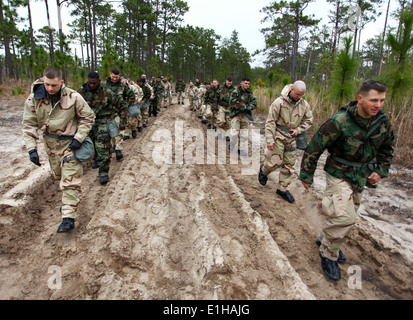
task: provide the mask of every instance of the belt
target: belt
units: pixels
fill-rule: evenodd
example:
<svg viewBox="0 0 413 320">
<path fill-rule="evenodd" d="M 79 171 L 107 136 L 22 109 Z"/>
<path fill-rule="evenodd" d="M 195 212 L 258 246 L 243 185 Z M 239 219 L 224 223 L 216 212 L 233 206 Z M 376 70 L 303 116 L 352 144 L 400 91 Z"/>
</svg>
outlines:
<svg viewBox="0 0 413 320">
<path fill-rule="evenodd" d="M 43 133 L 46 135 L 51 138 L 59 140 L 71 140 L 75 137 L 73 136 L 61 136 L 55 135 L 48 133 Z"/>
<path fill-rule="evenodd" d="M 276 127 L 289 134 L 290 134 L 290 130 L 278 124 L 276 124 Z M 285 152 L 292 152 L 298 149 L 295 147 L 293 147 L 285 150 L 283 151 Z"/>
<path fill-rule="evenodd" d="M 359 162 L 352 162 L 334 155 L 331 155 L 331 156 L 335 161 L 345 165 L 351 166 L 359 168 L 364 168 L 366 167 L 373 166 L 376 164 L 376 160 L 372 160 L 371 162 L 363 162 L 365 163 Z"/>
</svg>

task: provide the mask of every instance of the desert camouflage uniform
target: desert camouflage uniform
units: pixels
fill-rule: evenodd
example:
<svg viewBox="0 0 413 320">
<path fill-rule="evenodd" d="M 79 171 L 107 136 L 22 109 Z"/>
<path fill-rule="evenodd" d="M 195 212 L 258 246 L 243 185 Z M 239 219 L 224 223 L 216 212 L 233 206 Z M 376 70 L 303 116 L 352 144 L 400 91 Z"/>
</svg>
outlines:
<svg viewBox="0 0 413 320">
<path fill-rule="evenodd" d="M 368 119 L 362 118 L 358 113 L 357 102 L 356 100 L 343 108 L 330 119 L 324 123 L 310 141 L 304 154 L 301 165 L 299 180 L 312 184 L 318 160 L 327 148 L 329 153 L 324 168 L 326 175 L 326 188 L 322 203 L 323 212 L 328 216 L 325 222 L 319 238 L 321 242 L 320 251 L 321 255 L 333 261 L 337 260 L 339 250 L 355 224 L 357 215 L 357 210 L 360 204 L 362 192 L 367 183 L 368 178 L 372 172 L 376 172 L 383 178 L 388 176 L 389 171 L 394 152 L 394 134 L 389 119 L 382 110 L 376 115 Z"/>
<path fill-rule="evenodd" d="M 135 101 L 135 96 L 134 92 L 130 89 L 128 85 L 121 82 L 121 80 L 115 83 L 111 81 L 109 76 L 106 81 L 101 84 L 104 88 L 106 95 L 108 104 L 111 104 L 115 109 L 119 110 L 119 117 L 114 118 L 118 124 L 120 132 L 118 137 L 112 139 L 112 145 L 114 145 L 116 150 L 122 151 L 123 149 L 122 143 L 126 128 L 127 124 L 127 114 L 129 106 L 133 105 Z"/>
<path fill-rule="evenodd" d="M 205 117 L 206 109 L 205 100 L 205 96 L 207 91 L 207 87 L 205 85 L 201 85 L 199 93 L 199 107 L 197 116 L 202 119 L 206 121 Z"/>
<path fill-rule="evenodd" d="M 171 83 L 168 81 L 161 80 L 164 86 L 164 96 L 162 100 L 163 100 L 163 106 L 166 107 L 170 106 L 171 104 L 172 95 L 171 97 L 172 86 Z"/>
<path fill-rule="evenodd" d="M 177 93 L 178 105 L 181 101 L 184 102 L 184 94 L 186 85 L 184 81 L 182 80 L 178 80 L 176 83 L 175 88 L 175 92 Z"/>
<path fill-rule="evenodd" d="M 77 219 L 77 210 L 81 194 L 81 183 L 83 172 L 83 165 L 79 160 L 75 159 L 72 151 L 69 146 L 73 138 L 82 143 L 89 133 L 94 123 L 95 115 L 93 111 L 79 93 L 62 85 L 60 97 L 53 103 L 44 86 L 43 78 L 37 80 L 33 83 L 31 93 L 25 103 L 23 119 L 22 123 L 23 127 L 23 135 L 27 149 L 30 151 L 37 148 L 37 143 L 39 139 L 39 133 L 42 132 L 51 169 L 52 169 L 55 179 L 60 180 L 60 188 L 62 192 L 62 205 L 61 210 L 63 218 Z M 72 159 L 69 161 L 63 161 L 68 158 Z"/>
<path fill-rule="evenodd" d="M 140 114 L 140 115 L 132 117 L 128 117 L 127 122 L 128 120 L 128 124 L 127 129 L 125 132 L 125 137 L 129 137 L 131 133 L 136 132 L 137 127 L 141 127 L 142 125 L 142 114 Z M 140 107 L 140 103 L 143 97 L 143 90 L 136 84 L 132 82 L 129 85 L 130 89 L 134 92 L 135 96 L 135 103 L 133 104 L 138 104 L 139 109 Z M 131 107 L 132 105 L 128 106 Z"/>
<path fill-rule="evenodd" d="M 282 191 L 287 191 L 295 172 L 296 152 L 296 139 L 284 130 L 289 130 L 296 129 L 299 134 L 309 129 L 312 125 L 313 119 L 311 108 L 307 101 L 302 98 L 295 102 L 288 96 L 293 84 L 284 87 L 280 96 L 274 101 L 270 107 L 268 115 L 266 120 L 265 131 L 266 140 L 267 144 L 274 143 L 274 147 L 272 151 L 267 148 L 265 150 L 265 160 L 262 169 L 263 174 L 267 175 L 279 168 L 281 168 L 279 176 L 278 189 Z"/>
<path fill-rule="evenodd" d="M 195 85 L 191 85 L 193 86 L 189 86 L 187 93 L 189 98 L 190 106 L 189 106 L 191 110 L 196 111 L 198 108 L 199 90 Z"/>
</svg>

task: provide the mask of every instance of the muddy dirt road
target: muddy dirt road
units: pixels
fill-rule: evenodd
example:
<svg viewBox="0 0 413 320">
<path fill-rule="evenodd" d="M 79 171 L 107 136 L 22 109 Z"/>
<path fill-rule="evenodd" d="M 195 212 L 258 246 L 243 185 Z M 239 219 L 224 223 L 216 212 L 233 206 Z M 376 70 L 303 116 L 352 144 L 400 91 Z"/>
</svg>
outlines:
<svg viewBox="0 0 413 320">
<path fill-rule="evenodd" d="M 43 146 L 38 147 L 43 166 L 39 168 L 30 163 L 21 136 L 22 106 L 2 106 L 1 107 L 0 148 L 0 299 L 277 299 L 413 299 L 413 242 L 411 185 L 385 181 L 376 191 L 367 191 L 358 223 L 343 250 L 348 261 L 341 265 L 342 280 L 335 283 L 322 274 L 316 241 L 323 218 L 319 205 L 324 184 L 321 164 L 314 189 L 307 193 L 297 180 L 291 190 L 297 200 L 292 205 L 275 195 L 278 173 L 271 174 L 267 186 L 261 187 L 256 176 L 243 174 L 244 163 L 230 163 L 200 164 L 181 157 L 175 142 L 177 131 L 206 133 L 206 129 L 186 105 L 176 105 L 162 110 L 157 118 L 151 117 L 149 126 L 138 137 L 124 142 L 124 161 L 112 160 L 109 185 L 101 186 L 90 163 L 84 164 L 85 173 L 82 185 L 82 198 L 75 230 L 69 234 L 57 234 L 61 193 L 49 170 Z M 192 154 L 193 141 L 184 139 L 182 149 Z M 264 121 L 256 121 L 252 126 L 262 130 Z M 168 148 L 168 133 L 174 142 L 172 150 Z M 361 270 L 361 278 L 354 279 L 353 272 Z"/>
</svg>

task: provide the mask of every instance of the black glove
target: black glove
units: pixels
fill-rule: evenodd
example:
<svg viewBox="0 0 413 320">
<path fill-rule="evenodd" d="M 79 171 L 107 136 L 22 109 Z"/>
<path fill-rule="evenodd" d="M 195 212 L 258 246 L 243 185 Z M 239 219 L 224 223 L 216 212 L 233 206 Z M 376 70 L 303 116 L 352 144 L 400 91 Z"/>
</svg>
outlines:
<svg viewBox="0 0 413 320">
<path fill-rule="evenodd" d="M 40 162 L 39 161 L 39 157 L 36 149 L 32 149 L 34 150 L 29 151 L 30 161 L 37 165 L 37 166 L 41 166 Z"/>
<path fill-rule="evenodd" d="M 74 139 L 73 139 L 70 144 L 69 147 L 72 150 L 77 150 L 81 148 L 81 144 L 78 140 Z"/>
</svg>

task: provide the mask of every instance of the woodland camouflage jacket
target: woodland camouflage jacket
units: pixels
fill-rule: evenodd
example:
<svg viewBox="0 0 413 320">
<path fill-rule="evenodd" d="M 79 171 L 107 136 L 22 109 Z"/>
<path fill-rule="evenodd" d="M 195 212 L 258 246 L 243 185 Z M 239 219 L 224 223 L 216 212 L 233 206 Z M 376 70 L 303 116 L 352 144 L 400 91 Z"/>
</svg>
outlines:
<svg viewBox="0 0 413 320">
<path fill-rule="evenodd" d="M 75 136 L 73 137 L 81 143 L 87 137 L 94 123 L 95 115 L 93 111 L 78 92 L 62 85 L 59 101 L 53 105 L 44 86 L 43 78 L 35 81 L 32 85 L 31 93 L 25 103 L 22 125 L 23 125 L 23 134 L 26 146 L 29 151 L 36 148 L 39 137 L 39 129 L 45 133 L 61 136 Z"/>
<path fill-rule="evenodd" d="M 243 90 L 241 86 L 241 84 L 237 89 L 232 92 L 230 102 L 230 111 L 229 113 L 230 117 L 234 117 L 238 115 L 240 113 L 245 113 L 245 109 L 248 105 L 253 111 L 257 106 L 257 100 L 253 93 L 251 89 L 249 87 L 247 90 Z"/>
<path fill-rule="evenodd" d="M 222 87 L 220 91 L 221 91 L 221 105 L 225 107 L 226 108 L 228 108 L 231 96 L 231 94 L 235 89 L 235 88 L 232 84 L 231 87 L 229 87 L 225 83 Z"/>
<path fill-rule="evenodd" d="M 217 111 L 219 110 L 219 106 L 221 102 L 221 95 L 220 90 L 218 87 L 210 86 L 210 87 L 206 92 L 204 97 L 204 101 L 206 105 L 210 105 L 212 111 Z"/>
<path fill-rule="evenodd" d="M 376 172 L 382 177 L 387 177 L 394 153 L 394 134 L 389 120 L 385 113 L 381 110 L 378 114 L 368 119 L 364 119 L 358 113 L 357 100 L 344 107 L 330 119 L 325 122 L 311 140 L 304 154 L 301 165 L 299 180 L 311 184 L 313 183 L 313 178 L 319 158 L 326 148 L 330 152 L 323 169 L 335 177 L 345 180 L 351 184 L 354 192 L 361 192 L 366 184 L 369 176 L 372 172 Z M 340 158 L 353 163 L 353 165 L 343 164 Z M 377 163 L 374 167 L 368 166 L 374 159 Z M 355 167 L 354 163 L 363 164 Z"/>
<path fill-rule="evenodd" d="M 104 88 L 108 104 L 112 105 L 113 108 L 117 109 L 121 120 L 121 125 L 126 125 L 127 119 L 127 113 L 129 106 L 132 106 L 135 102 L 135 95 L 132 89 L 130 89 L 128 85 L 121 82 L 120 80 L 115 83 L 111 81 L 109 76 L 106 81 L 101 84 Z"/>
<path fill-rule="evenodd" d="M 100 119 L 115 118 L 119 110 L 115 109 L 112 105 L 107 103 L 106 95 L 103 87 L 101 84 L 94 92 L 89 86 L 86 82 L 82 87 L 78 89 L 78 91 L 92 109 L 96 115 L 96 119 Z"/>
<path fill-rule="evenodd" d="M 185 92 L 185 87 L 186 85 L 184 81 L 182 80 L 178 80 L 175 85 L 175 92 Z"/>
</svg>

